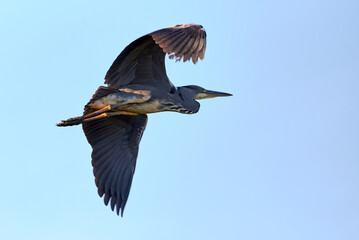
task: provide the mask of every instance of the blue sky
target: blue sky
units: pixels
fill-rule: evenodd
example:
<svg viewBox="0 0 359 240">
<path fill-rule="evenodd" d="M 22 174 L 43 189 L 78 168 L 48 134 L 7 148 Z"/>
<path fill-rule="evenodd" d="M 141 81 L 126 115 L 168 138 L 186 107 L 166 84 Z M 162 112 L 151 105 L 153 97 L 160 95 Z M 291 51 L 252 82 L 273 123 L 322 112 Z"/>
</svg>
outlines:
<svg viewBox="0 0 359 240">
<path fill-rule="evenodd" d="M 1 131 L 0 184 L 2 192 L 0 203 L 0 235 L 2 239 L 232 239 L 258 240 L 301 239 L 359 239 L 359 112 L 359 1 L 186 1 L 60 1 L 13 1 L 1 2 L 0 13 L 1 36 L 0 55 L 0 79 L 2 111 L 0 121 Z M 233 97 L 201 101 L 201 111 L 194 115 L 167 113 L 151 114 L 142 140 L 133 184 L 123 219 L 114 214 L 97 195 L 90 160 L 91 149 L 82 132 L 81 127 L 58 128 L 54 125 L 60 120 L 80 115 L 85 105 L 99 85 L 103 85 L 103 78 L 111 63 L 127 44 L 146 33 L 180 23 L 198 23 L 205 27 L 208 39 L 205 60 L 195 64 L 166 61 L 168 75 L 176 86 L 195 84 L 209 89 L 233 93 Z"/>
</svg>

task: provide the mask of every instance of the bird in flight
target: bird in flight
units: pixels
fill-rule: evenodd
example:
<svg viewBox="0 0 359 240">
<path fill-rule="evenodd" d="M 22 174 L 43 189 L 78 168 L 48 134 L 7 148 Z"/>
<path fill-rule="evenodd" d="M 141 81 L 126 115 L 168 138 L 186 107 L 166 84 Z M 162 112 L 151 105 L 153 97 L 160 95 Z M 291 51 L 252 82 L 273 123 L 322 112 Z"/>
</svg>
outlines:
<svg viewBox="0 0 359 240">
<path fill-rule="evenodd" d="M 196 100 L 223 96 L 232 96 L 231 94 L 215 91 L 207 90 L 201 87 L 194 85 L 175 87 L 168 78 L 165 67 L 165 57 L 168 53 L 170 59 L 187 61 L 191 59 L 194 64 L 200 59 L 204 58 L 206 46 L 206 33 L 202 25 L 192 24 L 180 24 L 174 26 L 158 30 L 143 36 L 134 41 L 125 48 L 115 60 L 105 76 L 106 87 L 100 86 L 86 106 L 85 105 L 83 116 L 67 119 L 56 125 L 61 127 L 82 124 L 83 130 L 89 143 L 92 147 L 92 164 L 95 181 L 100 197 L 104 196 L 104 205 L 110 205 L 113 212 L 115 208 L 118 216 L 121 210 L 122 215 L 128 198 L 136 164 L 140 140 L 147 124 L 147 114 L 165 111 L 170 111 L 188 114 L 192 114 L 198 112 L 200 105 Z"/>
</svg>

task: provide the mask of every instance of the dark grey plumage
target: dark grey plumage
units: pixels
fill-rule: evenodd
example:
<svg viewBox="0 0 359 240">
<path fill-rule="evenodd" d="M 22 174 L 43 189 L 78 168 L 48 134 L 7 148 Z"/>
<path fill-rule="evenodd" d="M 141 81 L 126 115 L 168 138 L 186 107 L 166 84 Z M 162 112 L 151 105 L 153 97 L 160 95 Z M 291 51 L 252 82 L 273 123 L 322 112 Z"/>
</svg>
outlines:
<svg viewBox="0 0 359 240">
<path fill-rule="evenodd" d="M 104 196 L 104 201 L 106 205 L 110 204 L 112 210 L 116 209 L 118 215 L 120 211 L 122 216 L 129 194 L 136 165 L 139 144 L 147 123 L 147 114 L 164 111 L 172 111 L 189 114 L 196 113 L 199 109 L 199 103 L 195 100 L 220 96 L 231 96 L 231 94 L 207 90 L 201 87 L 193 85 L 176 88 L 170 81 L 166 73 L 165 64 L 165 57 L 168 53 L 170 58 L 186 61 L 192 59 L 193 63 L 197 62 L 198 58 L 203 59 L 206 47 L 206 33 L 201 25 L 191 24 L 181 24 L 159 30 L 143 36 L 134 41 L 125 48 L 115 60 L 105 76 L 105 83 L 109 87 L 100 87 L 86 106 L 83 116 L 68 119 L 61 122 L 57 126 L 69 126 L 82 124 L 84 132 L 89 143 L 92 147 L 92 162 L 96 185 L 100 196 Z"/>
<path fill-rule="evenodd" d="M 120 209 L 122 214 L 127 201 L 135 170 L 139 144 L 147 123 L 147 115 L 131 116 L 127 115 L 115 116 L 87 122 L 83 123 L 83 129 L 87 138 L 93 149 L 92 156 L 92 163 L 96 186 L 98 187 L 98 193 L 101 198 L 104 194 L 104 201 L 107 206 L 111 198 L 111 208 L 113 211 L 116 204 L 116 213 L 119 214 Z"/>
<path fill-rule="evenodd" d="M 140 140 L 147 124 L 147 115 L 142 114 L 137 116 L 124 115 L 120 115 L 107 118 L 102 118 L 95 120 L 82 123 L 83 130 L 88 141 L 93 149 L 91 156 L 92 158 L 93 173 L 95 177 L 95 182 L 98 189 L 98 193 L 101 198 L 104 194 L 104 202 L 106 206 L 111 199 L 111 208 L 113 211 L 116 205 L 117 215 L 121 209 L 121 216 L 127 201 L 135 170 Z M 100 87 L 89 102 L 94 101 L 116 91 L 110 88 Z M 94 110 L 87 105 L 85 105 L 84 115 L 92 113 Z"/>
<path fill-rule="evenodd" d="M 120 88 L 129 84 L 150 85 L 163 88 L 172 88 L 173 84 L 169 80 L 166 73 L 165 64 L 165 55 L 170 53 L 170 58 L 176 57 L 179 61 L 183 56 L 183 62 L 192 58 L 193 63 L 197 62 L 198 58 L 203 59 L 206 47 L 206 33 L 204 29 L 201 25 L 191 24 L 180 24 L 175 26 L 162 29 L 143 36 L 136 40 L 126 47 L 116 59 L 108 71 L 105 77 L 105 84 L 113 88 Z"/>
</svg>

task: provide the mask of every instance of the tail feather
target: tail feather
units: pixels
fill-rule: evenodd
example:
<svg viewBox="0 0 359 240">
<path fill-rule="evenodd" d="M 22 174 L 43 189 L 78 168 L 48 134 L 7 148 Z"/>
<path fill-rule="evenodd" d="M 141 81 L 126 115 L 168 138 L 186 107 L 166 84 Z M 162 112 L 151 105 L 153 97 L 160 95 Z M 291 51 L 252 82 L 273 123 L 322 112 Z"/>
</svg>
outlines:
<svg viewBox="0 0 359 240">
<path fill-rule="evenodd" d="M 62 127 L 77 125 L 81 124 L 83 120 L 83 117 L 77 117 L 73 118 L 70 118 L 66 120 L 62 120 L 61 123 L 56 124 L 57 126 Z"/>
</svg>

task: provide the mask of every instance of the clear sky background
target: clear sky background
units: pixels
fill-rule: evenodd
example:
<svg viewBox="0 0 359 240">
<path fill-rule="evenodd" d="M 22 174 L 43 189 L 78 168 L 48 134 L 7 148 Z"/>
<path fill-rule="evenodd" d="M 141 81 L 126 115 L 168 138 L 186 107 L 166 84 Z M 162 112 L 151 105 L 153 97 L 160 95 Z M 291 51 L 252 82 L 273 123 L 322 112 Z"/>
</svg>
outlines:
<svg viewBox="0 0 359 240">
<path fill-rule="evenodd" d="M 0 239 L 162 239 L 181 240 L 185 239 L 302 240 L 359 239 L 359 2 L 355 0 L 321 1 L 186 1 L 21 1 L 13 0 L 0 3 L 0 98 L 1 104 L 0 171 Z M 195 84 L 209 89 L 233 93 L 233 97 L 202 100 L 199 113 L 192 115 L 169 113 L 151 114 L 142 140 L 133 184 L 123 218 L 119 217 L 103 204 L 103 200 L 98 197 L 90 162 L 91 148 L 84 137 L 81 127 L 58 128 L 54 125 L 61 120 L 80 115 L 85 105 L 99 85 L 103 85 L 103 78 L 111 63 L 127 44 L 139 37 L 152 31 L 180 23 L 199 23 L 206 28 L 208 39 L 205 60 L 196 64 L 167 61 L 167 73 L 175 86 Z"/>
</svg>

